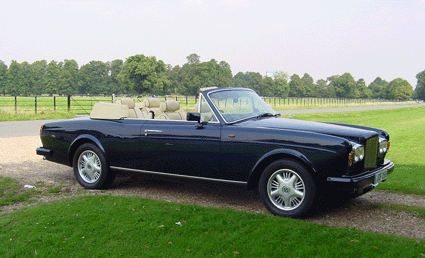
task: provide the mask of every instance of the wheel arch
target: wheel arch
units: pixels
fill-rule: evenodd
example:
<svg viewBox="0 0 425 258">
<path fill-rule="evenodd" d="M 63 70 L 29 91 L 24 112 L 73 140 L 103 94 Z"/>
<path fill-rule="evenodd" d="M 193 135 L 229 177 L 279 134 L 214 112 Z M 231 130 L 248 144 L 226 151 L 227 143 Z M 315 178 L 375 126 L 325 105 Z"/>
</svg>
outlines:
<svg viewBox="0 0 425 258">
<path fill-rule="evenodd" d="M 282 149 L 278 149 L 280 150 L 275 150 L 270 152 L 266 154 L 258 160 L 250 174 L 248 181 L 247 188 L 252 190 L 257 188 L 261 175 L 266 167 L 273 162 L 277 160 L 284 159 L 291 159 L 301 163 L 312 173 L 312 175 L 316 174 L 316 171 L 310 161 L 306 156 L 299 152 L 294 150 Z"/>
<path fill-rule="evenodd" d="M 85 134 L 86 135 L 81 135 L 76 138 L 71 144 L 69 148 L 68 155 L 69 164 L 70 164 L 72 168 L 73 164 L 73 160 L 75 153 L 80 146 L 86 143 L 90 143 L 96 145 L 102 152 L 106 157 L 105 151 L 102 145 L 99 140 L 95 137 L 91 135 Z"/>
</svg>

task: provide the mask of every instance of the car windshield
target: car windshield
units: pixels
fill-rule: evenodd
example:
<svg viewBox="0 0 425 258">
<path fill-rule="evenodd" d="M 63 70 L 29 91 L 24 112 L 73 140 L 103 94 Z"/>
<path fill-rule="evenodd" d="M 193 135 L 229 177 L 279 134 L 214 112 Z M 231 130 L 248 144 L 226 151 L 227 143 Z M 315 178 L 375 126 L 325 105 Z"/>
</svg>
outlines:
<svg viewBox="0 0 425 258">
<path fill-rule="evenodd" d="M 277 113 L 254 92 L 249 90 L 224 90 L 210 93 L 209 96 L 227 123 L 231 123 L 250 118 L 254 117 L 269 116 L 267 115 L 273 116 Z"/>
</svg>

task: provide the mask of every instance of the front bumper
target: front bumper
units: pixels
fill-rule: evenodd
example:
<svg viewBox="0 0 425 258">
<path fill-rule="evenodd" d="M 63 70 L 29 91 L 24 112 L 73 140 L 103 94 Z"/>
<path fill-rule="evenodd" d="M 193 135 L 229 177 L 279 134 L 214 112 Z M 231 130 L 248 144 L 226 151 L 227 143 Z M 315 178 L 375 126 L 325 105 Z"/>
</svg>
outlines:
<svg viewBox="0 0 425 258">
<path fill-rule="evenodd" d="M 353 191 L 356 195 L 360 195 L 365 193 L 375 188 L 379 183 L 375 183 L 375 176 L 385 171 L 386 171 L 388 175 L 394 171 L 395 166 L 393 162 L 386 159 L 381 167 L 375 169 L 371 171 L 368 171 L 362 174 L 353 176 L 337 177 L 328 177 L 326 180 L 338 189 L 343 190 L 348 190 Z"/>
</svg>

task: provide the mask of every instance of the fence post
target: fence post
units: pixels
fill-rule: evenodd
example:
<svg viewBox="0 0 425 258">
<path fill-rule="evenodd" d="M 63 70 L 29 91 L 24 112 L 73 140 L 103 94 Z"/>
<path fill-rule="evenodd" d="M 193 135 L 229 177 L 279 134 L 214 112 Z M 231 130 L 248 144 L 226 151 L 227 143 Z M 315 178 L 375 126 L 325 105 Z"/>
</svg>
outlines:
<svg viewBox="0 0 425 258">
<path fill-rule="evenodd" d="M 56 113 L 56 96 L 54 96 L 54 110 Z"/>
<path fill-rule="evenodd" d="M 37 96 L 35 96 L 35 114 L 37 114 Z"/>
<path fill-rule="evenodd" d="M 68 95 L 68 99 L 67 103 L 68 107 L 68 112 L 72 111 L 71 110 L 71 95 Z"/>
<path fill-rule="evenodd" d="M 17 96 L 15 96 L 15 114 L 17 114 Z"/>
</svg>

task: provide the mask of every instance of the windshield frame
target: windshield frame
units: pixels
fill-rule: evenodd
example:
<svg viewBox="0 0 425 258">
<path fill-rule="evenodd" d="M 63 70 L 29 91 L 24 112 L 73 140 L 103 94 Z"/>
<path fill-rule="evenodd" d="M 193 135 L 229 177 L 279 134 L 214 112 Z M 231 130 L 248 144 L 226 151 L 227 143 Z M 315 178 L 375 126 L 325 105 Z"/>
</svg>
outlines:
<svg viewBox="0 0 425 258">
<path fill-rule="evenodd" d="M 254 90 L 246 88 L 217 88 L 219 89 L 212 90 L 208 92 L 206 94 L 210 103 L 212 103 L 209 105 L 214 107 L 215 111 L 223 121 L 227 124 L 232 124 L 246 120 L 259 117 L 261 115 L 265 113 L 270 113 L 273 115 L 277 115 L 278 113 L 265 102 Z M 259 100 L 272 110 L 274 112 L 265 112 L 255 113 L 249 116 L 239 119 L 232 121 L 227 121 L 226 119 L 220 111 L 220 110 L 214 102 L 210 95 L 219 92 L 223 92 L 225 91 L 244 91 L 251 92 L 258 96 Z"/>
</svg>

